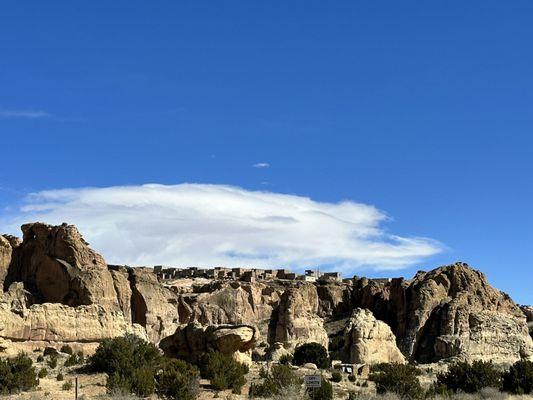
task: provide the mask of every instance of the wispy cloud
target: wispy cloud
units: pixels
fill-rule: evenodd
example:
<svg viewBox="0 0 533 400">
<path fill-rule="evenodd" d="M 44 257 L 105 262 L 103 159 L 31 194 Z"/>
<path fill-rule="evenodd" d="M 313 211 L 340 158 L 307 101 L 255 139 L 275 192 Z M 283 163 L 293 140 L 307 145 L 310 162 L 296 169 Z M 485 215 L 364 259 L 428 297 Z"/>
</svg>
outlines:
<svg viewBox="0 0 533 400">
<path fill-rule="evenodd" d="M 237 187 L 221 185 L 193 184 L 166 185 L 148 184 L 139 186 L 69 189 L 43 191 L 28 196 L 25 206 L 0 222 L 11 233 L 17 233 L 21 224 L 30 221 L 43 221 L 55 224 L 66 222 L 76 224 L 92 246 L 103 254 L 110 263 L 126 263 L 132 265 L 146 265 L 163 264 L 181 266 L 285 266 L 297 269 L 317 265 L 341 269 L 346 273 L 352 273 L 363 267 L 373 267 L 377 269 L 398 269 L 418 262 L 441 251 L 442 247 L 438 242 L 426 238 L 398 236 L 386 232 L 383 226 L 389 220 L 386 214 L 372 206 L 349 201 L 334 203 L 318 202 L 306 197 L 261 191 L 250 191 Z"/>
<path fill-rule="evenodd" d="M 270 166 L 270 164 L 265 162 L 261 162 L 259 163 L 253 164 L 253 167 L 256 168 L 269 168 Z"/>
<path fill-rule="evenodd" d="M 40 110 L 22 109 L 0 109 L 0 118 L 24 118 L 29 119 L 44 118 L 52 116 L 48 112 Z"/>
</svg>

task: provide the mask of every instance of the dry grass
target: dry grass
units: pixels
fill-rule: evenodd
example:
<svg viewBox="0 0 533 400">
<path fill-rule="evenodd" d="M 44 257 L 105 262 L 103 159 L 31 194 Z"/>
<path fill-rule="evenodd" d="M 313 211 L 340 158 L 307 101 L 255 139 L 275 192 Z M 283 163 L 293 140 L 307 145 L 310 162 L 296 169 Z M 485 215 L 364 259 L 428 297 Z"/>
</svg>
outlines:
<svg viewBox="0 0 533 400">
<path fill-rule="evenodd" d="M 450 397 L 452 398 L 439 396 L 433 397 L 434 400 L 526 400 L 533 399 L 533 395 L 524 395 L 520 396 L 516 395 L 512 395 L 505 393 L 493 388 L 486 388 L 475 394 L 458 393 Z M 403 400 L 397 394 L 388 393 L 387 394 L 371 396 L 368 397 L 364 396 L 357 397 L 361 400 Z"/>
</svg>

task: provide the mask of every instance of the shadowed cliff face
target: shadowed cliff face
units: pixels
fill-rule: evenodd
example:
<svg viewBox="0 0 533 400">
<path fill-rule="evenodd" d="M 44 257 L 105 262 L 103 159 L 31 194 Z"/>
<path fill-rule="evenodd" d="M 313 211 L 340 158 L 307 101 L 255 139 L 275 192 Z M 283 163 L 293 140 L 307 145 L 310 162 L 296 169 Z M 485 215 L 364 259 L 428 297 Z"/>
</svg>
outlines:
<svg viewBox="0 0 533 400">
<path fill-rule="evenodd" d="M 408 359 L 420 362 L 430 362 L 450 358 L 492 360 L 498 362 L 512 362 L 520 358 L 532 358 L 533 346 L 526 321 L 527 310 L 522 311 L 507 295 L 491 287 L 482 273 L 460 263 L 417 274 L 412 280 L 393 279 L 389 282 L 375 281 L 364 278 L 354 280 L 353 285 L 272 280 L 249 282 L 226 280 L 184 280 L 166 284 L 161 283 L 151 269 L 107 265 L 102 257 L 88 246 L 74 226 L 68 225 L 54 226 L 37 223 L 22 226 L 24 237 L 22 242 L 12 237 L 0 236 L 0 277 L 5 291 L 0 300 L 0 337 L 15 340 L 28 340 L 52 338 L 57 341 L 96 341 L 134 331 L 154 342 L 172 343 L 177 353 L 187 350 L 179 348 L 181 342 L 190 345 L 190 340 L 177 340 L 176 332 L 183 332 L 183 325 L 200 324 L 199 332 L 211 327 L 224 326 L 207 330 L 236 335 L 227 325 L 253 327 L 253 345 L 260 342 L 263 349 L 291 349 L 304 342 L 334 343 L 335 355 L 341 358 L 377 362 L 381 359 L 401 359 L 399 351 Z M 60 314 L 68 316 L 68 330 L 64 329 Z M 230 340 L 230 336 L 217 339 L 219 344 Z"/>
</svg>

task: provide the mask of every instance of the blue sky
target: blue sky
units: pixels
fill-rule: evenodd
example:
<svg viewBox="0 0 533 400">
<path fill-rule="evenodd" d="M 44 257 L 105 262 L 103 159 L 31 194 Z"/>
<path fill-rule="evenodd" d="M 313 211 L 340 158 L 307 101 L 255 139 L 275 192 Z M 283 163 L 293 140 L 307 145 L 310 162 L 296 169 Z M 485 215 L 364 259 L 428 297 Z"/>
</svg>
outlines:
<svg viewBox="0 0 533 400">
<path fill-rule="evenodd" d="M 33 202 L 27 194 L 64 188 L 138 186 L 149 183 L 172 185 L 185 183 L 214 184 L 216 197 L 221 184 L 241 188 L 247 200 L 258 190 L 291 195 L 291 205 L 310 197 L 312 212 L 345 201 L 373 206 L 390 220 L 379 219 L 379 245 L 400 238 L 432 238 L 421 245 L 435 244 L 439 251 L 413 251 L 413 264 L 399 263 L 396 271 L 376 270 L 376 262 L 361 263 L 358 274 L 411 276 L 415 271 L 461 260 L 485 272 L 491 283 L 512 295 L 519 303 L 532 303 L 533 172 L 533 54 L 531 50 L 533 5 L 530 1 L 499 2 L 413 1 L 339 2 L 157 2 L 157 6 L 135 1 L 94 2 L 5 2 L 0 15 L 0 142 L 1 149 L 0 206 L 6 231 L 10 222 L 30 216 L 18 207 Z M 322 234 L 311 219 L 301 240 Z M 328 231 L 330 242 L 347 238 Z M 336 207 L 330 221 L 345 211 Z M 209 224 L 211 220 L 197 217 L 198 223 Z M 53 214 L 61 219 L 61 206 Z M 193 215 L 204 214 L 196 207 Z"/>
</svg>

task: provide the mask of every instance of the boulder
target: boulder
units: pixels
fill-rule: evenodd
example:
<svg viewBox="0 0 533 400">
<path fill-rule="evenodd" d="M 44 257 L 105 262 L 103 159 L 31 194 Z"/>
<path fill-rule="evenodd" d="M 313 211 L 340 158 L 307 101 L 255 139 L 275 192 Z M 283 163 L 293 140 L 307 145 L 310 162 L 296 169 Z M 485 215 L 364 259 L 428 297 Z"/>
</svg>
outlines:
<svg viewBox="0 0 533 400">
<path fill-rule="evenodd" d="M 46 302 L 57 303 L 72 306 L 99 304 L 108 310 L 119 310 L 118 303 L 111 275 L 102 256 L 90 249 L 74 225 L 63 224 L 59 226 L 53 226 L 41 223 L 31 223 L 22 226 L 23 236 L 23 243 L 14 249 L 13 256 L 4 285 L 4 289 L 14 282 L 23 282 L 25 288 L 35 296 L 35 301 L 42 303 Z"/>
<path fill-rule="evenodd" d="M 385 323 L 376 319 L 370 310 L 358 308 L 356 308 L 347 323 L 344 335 L 344 353 L 348 356 L 347 358 L 350 363 L 361 364 L 394 363 L 406 363 L 405 358 L 396 345 L 396 339 L 389 326 Z"/>
<path fill-rule="evenodd" d="M 282 357 L 287 356 L 292 356 L 292 353 L 284 347 L 284 344 L 280 342 L 275 342 L 269 347 L 266 355 L 268 360 L 271 361 L 275 362 L 279 362 Z"/>
<path fill-rule="evenodd" d="M 224 354 L 230 355 L 239 362 L 251 363 L 251 351 L 254 347 L 258 339 L 258 333 L 255 327 L 248 325 L 210 325 L 206 326 L 196 322 L 180 326 L 173 335 L 163 339 L 160 343 L 161 348 L 167 356 L 180 358 L 188 360 L 192 362 L 198 361 L 200 357 L 210 351 L 218 351 Z"/>
</svg>

